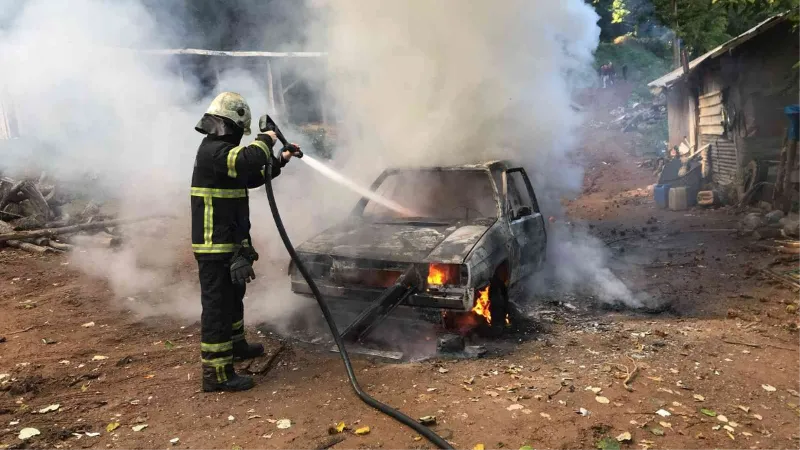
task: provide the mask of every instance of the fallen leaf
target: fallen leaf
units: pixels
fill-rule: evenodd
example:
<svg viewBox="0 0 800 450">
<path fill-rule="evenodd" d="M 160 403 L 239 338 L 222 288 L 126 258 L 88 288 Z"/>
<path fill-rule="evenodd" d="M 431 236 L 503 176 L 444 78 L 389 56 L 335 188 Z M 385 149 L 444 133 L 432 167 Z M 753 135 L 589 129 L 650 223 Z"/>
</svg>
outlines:
<svg viewBox="0 0 800 450">
<path fill-rule="evenodd" d="M 716 416 L 717 420 L 718 420 L 722 422 L 728 422 L 728 420 L 726 416 L 720 414 Z"/>
<path fill-rule="evenodd" d="M 619 442 L 615 439 L 610 437 L 606 437 L 601 439 L 596 443 L 596 447 L 601 450 L 619 450 L 620 448 Z"/>
<path fill-rule="evenodd" d="M 148 427 L 148 425 L 146 424 L 139 424 L 141 425 L 136 425 L 131 427 L 131 428 L 134 432 L 138 432 Z"/>
<path fill-rule="evenodd" d="M 705 439 L 705 437 L 702 432 L 698 432 L 695 436 L 696 439 Z"/>
<path fill-rule="evenodd" d="M 341 433 L 347 428 L 345 423 L 343 422 L 339 422 L 334 428 L 337 433 Z"/>
<path fill-rule="evenodd" d="M 608 404 L 610 402 L 609 399 L 603 396 L 596 396 L 595 399 L 598 403 L 604 404 Z"/>
<path fill-rule="evenodd" d="M 463 383 L 472 385 L 474 382 L 475 377 L 473 376 L 468 379 L 469 380 L 464 380 Z M 483 444 L 479 444 L 477 445 L 481 445 Z"/>
<path fill-rule="evenodd" d="M 485 395 L 488 395 L 492 397 L 496 397 L 500 395 L 497 392 L 493 391 L 487 391 L 486 390 Z"/>
<path fill-rule="evenodd" d="M 749 407 L 741 405 L 738 405 L 737 408 L 745 412 L 746 413 L 748 413 L 750 409 Z"/>
<path fill-rule="evenodd" d="M 269 423 L 273 424 L 277 423 L 277 420 L 275 419 L 266 419 Z"/>
<path fill-rule="evenodd" d="M 260 418 L 261 418 L 261 416 L 256 414 L 252 415 L 251 415 L 247 417 L 249 421 L 250 420 Z"/>
<path fill-rule="evenodd" d="M 728 437 L 732 440 L 736 440 L 735 439 L 732 433 L 728 432 L 727 433 Z"/>
<path fill-rule="evenodd" d="M 369 433 L 370 433 L 370 428 L 369 426 L 365 426 L 355 430 L 355 434 L 358 435 L 365 435 Z"/>
<path fill-rule="evenodd" d="M 713 431 L 717 431 L 721 429 L 721 425 L 716 425 L 711 427 Z"/>
<path fill-rule="evenodd" d="M 704 396 L 703 396 L 699 394 L 694 394 L 693 397 L 695 400 L 701 402 L 705 400 Z"/>
<path fill-rule="evenodd" d="M 762 384 L 762 388 L 768 392 L 775 392 L 776 390 L 776 388 L 770 385 L 766 384 Z"/>
<path fill-rule="evenodd" d="M 425 416 L 418 419 L 421 424 L 426 425 L 435 425 L 436 423 L 436 416 Z"/>
<path fill-rule="evenodd" d="M 660 377 L 652 377 L 649 376 L 645 377 L 653 381 L 660 382 L 664 380 Z"/>
<path fill-rule="evenodd" d="M 83 324 L 80 326 L 87 328 L 95 326 L 95 322 L 91 321 Z"/>
<path fill-rule="evenodd" d="M 291 428 L 292 424 L 290 419 L 279 419 L 281 420 L 277 420 L 276 425 L 278 429 L 286 429 Z"/>
<path fill-rule="evenodd" d="M 443 368 L 445 367 L 440 367 L 438 370 L 438 372 L 442 374 L 450 372 L 449 371 L 449 369 Z"/>
<path fill-rule="evenodd" d="M 19 432 L 18 437 L 21 440 L 26 440 L 34 436 L 40 435 L 42 433 L 38 430 L 39 429 L 27 427 L 29 428 L 24 428 Z"/>
<path fill-rule="evenodd" d="M 92 361 L 99 361 L 108 359 L 108 357 L 107 356 L 99 355 L 95 355 L 94 357 L 93 355 Z"/>
<path fill-rule="evenodd" d="M 742 432 L 741 434 L 748 437 L 752 437 L 752 433 L 746 432 Z"/>
<path fill-rule="evenodd" d="M 528 409 L 524 409 L 523 408 L 522 413 L 527 414 L 531 414 L 532 412 L 532 410 Z"/>
<path fill-rule="evenodd" d="M 670 422 L 660 421 L 659 424 L 660 425 L 665 428 L 672 429 L 672 425 Z"/>
<path fill-rule="evenodd" d="M 477 443 L 473 448 L 473 450 L 485 450 L 485 448 L 484 444 L 480 443 Z"/>
<path fill-rule="evenodd" d="M 655 413 L 662 417 L 666 417 L 671 416 L 671 414 L 670 412 L 663 409 L 660 409 Z"/>
<path fill-rule="evenodd" d="M 758 420 L 763 420 L 763 417 L 759 414 L 754 413 L 753 416 L 755 418 Z"/>
<path fill-rule="evenodd" d="M 432 388 L 427 388 L 427 392 L 434 392 L 438 389 L 436 388 L 430 387 Z"/>
<path fill-rule="evenodd" d="M 599 394 L 602 390 L 602 388 L 589 386 L 584 389 L 587 390 L 594 392 L 592 393 Z"/>
<path fill-rule="evenodd" d="M 533 448 L 529 445 L 525 445 L 519 448 L 521 449 L 518 450 L 533 450 Z"/>
<path fill-rule="evenodd" d="M 111 422 L 113 423 L 109 423 L 106 427 L 106 431 L 110 433 L 111 432 L 118 428 L 120 425 L 120 423 L 116 422 Z"/>
<path fill-rule="evenodd" d="M 624 442 L 631 441 L 632 437 L 630 432 L 624 432 L 619 435 L 616 438 L 617 441 Z"/>
<path fill-rule="evenodd" d="M 733 421 L 729 421 L 728 424 L 729 425 L 734 428 L 738 427 L 739 424 L 738 423 Z"/>
<path fill-rule="evenodd" d="M 101 433 L 97 432 L 85 432 L 84 434 L 88 437 L 95 437 L 100 436 Z"/>
<path fill-rule="evenodd" d="M 169 441 L 172 445 L 176 445 L 179 441 L 180 440 L 177 436 L 176 438 L 173 438 Z"/>
<path fill-rule="evenodd" d="M 519 410 L 524 408 L 524 406 L 519 404 L 513 404 L 509 406 L 506 409 L 509 411 Z"/>
<path fill-rule="evenodd" d="M 540 416 L 548 420 L 551 420 L 551 416 L 547 413 L 544 412 L 540 412 Z"/>
<path fill-rule="evenodd" d="M 800 392 L 797 391 L 792 389 L 787 389 L 787 392 L 796 397 L 800 397 Z"/>
<path fill-rule="evenodd" d="M 724 425 L 723 427 L 726 431 L 733 432 L 735 431 L 734 428 L 728 425 Z"/>
<path fill-rule="evenodd" d="M 713 417 L 717 416 L 717 413 L 715 411 L 703 408 L 701 408 L 700 411 L 703 414 L 707 416 Z"/>
<path fill-rule="evenodd" d="M 38 409 L 38 413 L 43 414 L 49 412 L 58 410 L 60 408 L 60 404 L 52 404 L 48 406 L 39 410 Z"/>
<path fill-rule="evenodd" d="M 664 431 L 662 428 L 658 427 L 651 427 L 649 431 L 653 434 L 657 436 L 664 436 Z"/>
<path fill-rule="evenodd" d="M 169 340 L 166 340 L 164 343 L 166 349 L 170 350 L 174 348 L 175 346 L 176 345 Z"/>
</svg>

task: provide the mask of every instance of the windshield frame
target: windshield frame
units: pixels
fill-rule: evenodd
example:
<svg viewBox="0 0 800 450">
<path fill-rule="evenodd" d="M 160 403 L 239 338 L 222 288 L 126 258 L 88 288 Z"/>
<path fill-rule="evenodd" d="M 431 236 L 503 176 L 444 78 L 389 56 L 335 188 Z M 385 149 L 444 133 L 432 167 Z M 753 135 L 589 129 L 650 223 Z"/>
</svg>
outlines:
<svg viewBox="0 0 800 450">
<path fill-rule="evenodd" d="M 498 219 L 502 217 L 503 210 L 499 187 L 497 185 L 491 171 L 488 167 L 465 167 L 453 166 L 451 167 L 433 167 L 411 168 L 393 168 L 384 170 L 373 182 L 370 186 L 371 191 L 376 192 L 385 180 L 389 177 L 397 174 L 418 172 L 453 172 L 457 171 L 481 173 L 485 176 L 490 184 L 495 205 L 495 217 L 483 217 L 480 219 Z M 362 196 L 361 198 L 353 209 L 351 215 L 366 219 L 363 213 L 370 199 Z M 428 217 L 408 217 L 404 218 L 393 218 L 391 221 L 403 222 L 404 221 L 424 219 L 443 221 L 447 219 L 443 219 Z M 380 221 L 388 221 L 384 219 Z"/>
</svg>

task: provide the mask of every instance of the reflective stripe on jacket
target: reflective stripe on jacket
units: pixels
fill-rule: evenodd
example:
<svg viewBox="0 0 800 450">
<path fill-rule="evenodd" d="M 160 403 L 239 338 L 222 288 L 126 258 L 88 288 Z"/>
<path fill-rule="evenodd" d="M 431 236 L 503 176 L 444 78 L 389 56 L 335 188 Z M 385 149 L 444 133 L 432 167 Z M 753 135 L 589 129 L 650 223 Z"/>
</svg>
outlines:
<svg viewBox="0 0 800 450">
<path fill-rule="evenodd" d="M 247 189 L 260 187 L 264 182 L 263 169 L 271 153 L 267 144 L 260 139 L 247 146 L 236 145 L 232 136 L 207 135 L 199 146 L 193 172 L 191 189 L 192 247 L 197 259 L 216 259 L 229 258 L 238 247 L 250 245 L 250 229 L 248 196 Z M 273 157 L 272 178 L 278 176 L 282 167 L 285 163 Z"/>
</svg>

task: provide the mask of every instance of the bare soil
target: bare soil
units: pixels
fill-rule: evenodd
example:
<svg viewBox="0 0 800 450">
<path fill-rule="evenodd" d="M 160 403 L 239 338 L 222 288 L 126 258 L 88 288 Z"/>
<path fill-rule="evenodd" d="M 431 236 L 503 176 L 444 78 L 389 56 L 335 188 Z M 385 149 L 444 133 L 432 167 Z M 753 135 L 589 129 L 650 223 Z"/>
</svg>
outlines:
<svg viewBox="0 0 800 450">
<path fill-rule="evenodd" d="M 763 276 L 759 270 L 777 255 L 752 250 L 750 242 L 731 231 L 739 218 L 726 209 L 675 211 L 657 210 L 646 188 L 655 178 L 629 155 L 629 137 L 596 129 L 583 154 L 592 189 L 566 206 L 570 220 L 584 223 L 609 244 L 626 283 L 669 300 L 670 310 L 656 314 L 602 308 L 585 298 L 533 298 L 532 318 L 540 329 L 535 339 L 521 339 L 508 351 L 473 360 L 436 360 L 397 364 L 356 356 L 354 362 L 361 385 L 376 397 L 414 417 L 436 415 L 435 429 L 458 448 L 471 448 L 480 443 L 487 448 L 594 448 L 600 438 L 631 434 L 621 448 L 798 448 L 799 443 L 797 293 Z M 0 445 L 9 448 L 318 448 L 330 444 L 329 428 L 342 421 L 349 427 L 332 448 L 432 448 L 411 431 L 359 402 L 348 385 L 338 355 L 319 348 L 296 345 L 249 331 L 250 339 L 266 343 L 271 355 L 281 349 L 270 370 L 256 376 L 257 386 L 244 394 L 200 393 L 199 327 L 165 317 L 143 320 L 109 305 L 114 296 L 105 283 L 72 270 L 64 256 L 36 256 L 5 248 L 0 253 L 0 338 L 0 374 L 5 374 L 0 395 Z M 42 433 L 24 442 L 17 437 L 23 427 L 35 427 Z M 278 419 L 291 419 L 291 428 L 277 429 Z M 369 425 L 370 433 L 357 436 L 352 430 Z M 60 405 L 56 411 L 38 413 L 52 403 Z M 622 383 L 635 370 L 628 389 Z M 188 277 L 197 269 L 187 264 Z"/>
</svg>

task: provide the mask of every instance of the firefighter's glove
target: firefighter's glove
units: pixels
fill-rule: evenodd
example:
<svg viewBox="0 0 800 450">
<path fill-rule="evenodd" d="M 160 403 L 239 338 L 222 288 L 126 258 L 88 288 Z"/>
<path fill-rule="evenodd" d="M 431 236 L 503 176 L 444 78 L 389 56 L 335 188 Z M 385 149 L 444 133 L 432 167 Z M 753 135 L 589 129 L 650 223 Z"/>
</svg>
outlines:
<svg viewBox="0 0 800 450">
<path fill-rule="evenodd" d="M 255 274 L 252 266 L 252 262 L 240 254 L 237 254 L 231 261 L 230 271 L 233 284 L 244 285 L 254 279 L 255 279 Z"/>
<path fill-rule="evenodd" d="M 299 145 L 292 143 L 286 145 L 282 148 L 281 155 L 281 162 L 284 166 L 290 160 L 292 156 L 300 157 L 304 156 L 302 152 Z"/>
<path fill-rule="evenodd" d="M 256 140 L 263 142 L 267 145 L 270 150 L 272 149 L 277 139 L 275 132 L 271 131 L 267 131 L 257 135 Z"/>
<path fill-rule="evenodd" d="M 248 259 L 251 263 L 257 261 L 260 257 L 253 247 L 246 247 L 242 246 L 239 251 L 238 254 Z"/>
</svg>

